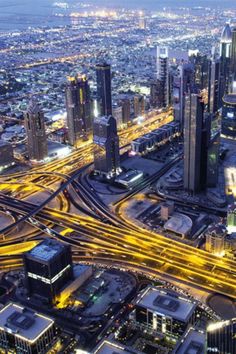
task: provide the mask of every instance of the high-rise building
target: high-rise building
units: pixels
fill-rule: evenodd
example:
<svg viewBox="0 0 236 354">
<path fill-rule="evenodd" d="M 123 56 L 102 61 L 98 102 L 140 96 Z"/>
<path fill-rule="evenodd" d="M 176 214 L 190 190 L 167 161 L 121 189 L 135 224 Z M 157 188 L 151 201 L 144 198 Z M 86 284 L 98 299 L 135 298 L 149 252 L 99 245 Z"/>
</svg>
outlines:
<svg viewBox="0 0 236 354">
<path fill-rule="evenodd" d="M 220 107 L 220 96 L 219 98 L 220 90 L 220 59 L 216 58 L 213 57 L 210 61 L 209 70 L 209 74 L 208 95 L 208 112 L 212 114 L 216 113 Z"/>
<path fill-rule="evenodd" d="M 111 83 L 111 69 L 110 65 L 106 63 L 104 63 L 96 65 L 97 88 L 97 92 L 98 112 L 98 116 L 108 116 L 112 115 L 112 104 Z"/>
<path fill-rule="evenodd" d="M 88 81 L 85 75 L 81 76 L 77 75 L 79 76 L 69 78 L 67 83 L 66 92 L 67 123 L 68 129 L 68 138 L 70 145 L 74 146 L 78 146 L 79 141 L 82 139 L 86 139 L 89 131 L 91 130 L 91 110 L 90 91 Z"/>
<path fill-rule="evenodd" d="M 136 95 L 134 96 L 133 105 L 134 117 L 136 118 L 141 116 L 143 117 L 145 113 L 145 100 L 144 96 L 140 95 Z"/>
<path fill-rule="evenodd" d="M 8 167 L 14 164 L 14 161 L 13 148 L 12 144 L 6 141 L 2 140 L 0 140 L 0 170 Z"/>
<path fill-rule="evenodd" d="M 44 116 L 43 112 L 41 111 L 37 102 L 34 98 L 30 102 L 27 112 L 25 114 L 25 126 L 27 138 L 27 143 L 29 158 L 33 160 L 41 161 L 45 159 L 48 153 L 47 140 L 45 129 Z"/>
<path fill-rule="evenodd" d="M 225 321 L 217 322 L 209 325 L 207 329 L 207 354 L 231 354 L 236 353 L 236 320 L 234 317 L 233 319 Z"/>
<path fill-rule="evenodd" d="M 207 175 L 207 151 L 209 132 L 209 126 L 208 121 L 204 123 L 204 104 L 201 97 L 196 94 L 191 94 L 186 96 L 185 109 L 184 136 L 184 188 L 190 192 L 194 193 L 199 191 L 205 187 Z"/>
<path fill-rule="evenodd" d="M 208 141 L 207 158 L 207 187 L 216 187 L 218 181 L 219 159 L 220 147 L 220 130 L 216 130 L 214 131 L 212 130 L 210 135 L 211 135 Z"/>
<path fill-rule="evenodd" d="M 236 137 L 236 92 L 235 94 L 231 93 L 233 94 L 227 94 L 223 97 L 222 116 L 222 133 L 228 136 Z"/>
<path fill-rule="evenodd" d="M 139 29 L 144 30 L 146 30 L 147 26 L 147 22 L 145 18 L 144 17 L 140 17 L 139 20 Z"/>
<path fill-rule="evenodd" d="M 174 116 L 176 121 L 180 122 L 180 123 L 183 129 L 184 124 L 185 106 L 185 98 L 187 94 L 192 93 L 195 91 L 194 79 L 194 68 L 193 64 L 192 64 L 185 63 L 178 66 L 177 72 L 173 80 L 173 100 Z"/>
<path fill-rule="evenodd" d="M 112 116 L 103 116 L 95 119 L 93 128 L 94 136 L 93 140 L 94 144 L 94 168 L 95 172 L 108 178 L 114 177 L 120 173 L 120 166 L 119 143 L 119 138 L 117 132 L 117 126 L 115 118 Z"/>
<path fill-rule="evenodd" d="M 197 90 L 200 90 L 207 89 L 208 85 L 208 77 L 209 71 L 208 67 L 209 65 L 209 61 L 207 55 L 201 55 L 198 53 L 190 56 L 189 60 L 194 66 L 194 83 Z"/>
<path fill-rule="evenodd" d="M 113 116 L 116 120 L 117 125 L 117 129 L 121 129 L 123 124 L 123 121 L 122 106 L 118 104 L 116 105 L 114 105 L 112 109 L 113 111 Z"/>
<path fill-rule="evenodd" d="M 72 255 L 70 246 L 54 240 L 46 239 L 24 255 L 24 266 L 26 278 L 26 285 L 29 296 L 37 298 L 46 303 L 53 304 L 57 303 L 57 297 L 59 297 L 60 293 L 67 283 L 73 279 Z"/>
<path fill-rule="evenodd" d="M 0 314 L 0 353 L 6 353 L 43 354 L 49 353 L 56 341 L 56 330 L 54 321 L 50 318 L 14 303 L 9 303 L 1 309 Z"/>
<path fill-rule="evenodd" d="M 231 53 L 230 62 L 231 78 L 232 82 L 236 80 L 236 28 L 235 26 L 232 30 L 232 38 Z"/>
<path fill-rule="evenodd" d="M 151 83 L 150 92 L 150 102 L 152 107 L 155 108 L 161 108 L 165 107 L 165 91 L 163 85 L 163 81 L 162 81 L 158 79 Z"/>
<path fill-rule="evenodd" d="M 161 101 L 161 107 L 168 107 L 170 102 L 169 101 L 169 65 L 168 48 L 166 47 L 162 47 L 158 46 L 157 49 L 157 79 L 159 90 L 159 95 L 160 93 L 162 98 Z"/>
<path fill-rule="evenodd" d="M 127 98 L 125 98 L 121 100 L 122 110 L 122 120 L 123 124 L 127 125 L 128 124 L 130 123 L 131 119 L 131 107 L 130 100 Z"/>
<path fill-rule="evenodd" d="M 229 92 L 230 72 L 230 56 L 231 52 L 232 36 L 232 32 L 229 24 L 227 23 L 224 28 L 222 32 L 220 44 L 220 87 L 219 94 L 220 106 L 222 106 L 222 101 L 224 94 L 228 93 Z"/>
</svg>

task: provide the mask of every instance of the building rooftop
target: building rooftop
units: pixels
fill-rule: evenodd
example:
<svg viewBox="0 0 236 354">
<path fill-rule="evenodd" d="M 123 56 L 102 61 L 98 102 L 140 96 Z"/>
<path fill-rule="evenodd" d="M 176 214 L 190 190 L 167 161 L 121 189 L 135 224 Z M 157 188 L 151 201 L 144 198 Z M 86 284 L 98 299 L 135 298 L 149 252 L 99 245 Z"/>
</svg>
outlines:
<svg viewBox="0 0 236 354">
<path fill-rule="evenodd" d="M 226 94 L 223 98 L 224 103 L 231 105 L 236 105 L 236 94 Z"/>
<path fill-rule="evenodd" d="M 223 29 L 221 36 L 221 43 L 231 43 L 232 39 L 232 33 L 229 23 L 226 23 L 225 27 Z"/>
<path fill-rule="evenodd" d="M 44 331 L 45 331 L 55 324 L 53 320 L 49 318 L 18 305 L 13 303 L 10 303 L 2 309 L 1 308 L 0 315 L 0 326 L 1 330 L 9 333 L 13 333 L 15 336 L 27 341 L 32 342 L 36 341 L 38 337 L 42 335 Z"/>
<path fill-rule="evenodd" d="M 52 259 L 57 255 L 64 251 L 64 245 L 61 243 L 57 241 L 47 239 L 45 240 L 36 246 L 31 250 L 27 253 L 29 254 L 35 258 L 36 258 L 43 261 L 48 261 Z"/>
<path fill-rule="evenodd" d="M 40 110 L 38 102 L 36 98 L 32 98 L 30 102 L 27 110 L 27 113 L 32 114 L 36 114 L 40 112 Z"/>
<path fill-rule="evenodd" d="M 105 116 L 97 117 L 94 121 L 94 123 L 99 124 L 105 125 L 109 125 L 111 121 L 111 120 L 115 120 L 115 118 L 114 117 L 110 115 L 111 116 Z"/>
<path fill-rule="evenodd" d="M 176 354 L 204 354 L 205 338 L 205 334 L 191 328 L 181 340 L 181 343 L 179 347 L 176 352 Z"/>
<path fill-rule="evenodd" d="M 124 347 L 119 344 L 113 343 L 109 341 L 105 340 L 99 345 L 99 346 L 96 350 L 95 348 L 94 354 L 130 354 L 131 352 L 126 350 Z"/>
<path fill-rule="evenodd" d="M 227 230 L 226 225 L 220 223 L 216 224 L 210 225 L 206 231 L 206 234 L 210 234 L 217 237 L 222 238 L 220 237 L 225 237 L 227 234 Z"/>
<path fill-rule="evenodd" d="M 169 291 L 162 290 L 155 287 L 148 287 L 144 292 L 141 297 L 137 302 L 137 304 L 154 312 L 168 316 L 180 321 L 187 322 L 195 310 L 197 305 L 197 304 L 184 297 L 180 297 L 177 293 Z"/>
<path fill-rule="evenodd" d="M 165 223 L 164 228 L 167 230 L 169 230 L 178 234 L 185 235 L 187 235 L 191 230 L 193 224 L 191 218 L 186 215 L 179 213 L 174 213 L 172 217 Z"/>
<path fill-rule="evenodd" d="M 143 172 L 138 170 L 130 170 L 124 173 L 121 173 L 116 179 L 117 182 L 122 182 L 122 181 L 126 182 L 130 182 L 130 183 L 135 181 L 143 177 Z"/>
<path fill-rule="evenodd" d="M 87 265 L 83 265 L 77 264 L 73 267 L 74 273 L 75 278 L 77 278 L 83 274 L 89 269 L 92 269 L 92 267 Z"/>
</svg>

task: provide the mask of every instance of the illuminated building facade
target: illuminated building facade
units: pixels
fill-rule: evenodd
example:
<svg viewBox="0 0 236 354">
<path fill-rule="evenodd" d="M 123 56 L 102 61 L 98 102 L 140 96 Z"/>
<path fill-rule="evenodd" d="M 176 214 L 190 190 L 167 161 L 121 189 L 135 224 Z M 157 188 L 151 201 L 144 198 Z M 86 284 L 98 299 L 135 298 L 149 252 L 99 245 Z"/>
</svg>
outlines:
<svg viewBox="0 0 236 354">
<path fill-rule="evenodd" d="M 112 107 L 113 112 L 113 116 L 116 120 L 117 125 L 117 129 L 121 129 L 123 124 L 123 123 L 122 106 L 120 105 L 113 105 L 113 109 Z"/>
<path fill-rule="evenodd" d="M 209 141 L 207 153 L 207 186 L 210 187 L 214 187 L 217 185 L 218 181 L 219 162 L 220 142 L 220 131 L 216 131 L 210 138 Z"/>
<path fill-rule="evenodd" d="M 70 145 L 74 146 L 78 146 L 79 141 L 82 139 L 86 139 L 89 131 L 91 130 L 91 110 L 90 91 L 88 81 L 86 76 L 78 76 L 74 77 L 70 77 L 68 80 L 66 90 L 66 102 L 67 116 L 68 136 L 68 140 Z"/>
<path fill-rule="evenodd" d="M 24 116 L 25 120 L 25 128 L 27 137 L 27 141 L 28 153 L 30 159 L 40 161 L 44 160 L 48 154 L 47 139 L 45 130 L 44 115 L 40 109 L 36 100 L 32 99 L 30 103 L 27 111 Z"/>
<path fill-rule="evenodd" d="M 222 133 L 229 136 L 235 137 L 236 135 L 236 94 L 231 93 L 233 94 L 228 94 L 223 97 L 222 116 Z"/>
<path fill-rule="evenodd" d="M 136 139 L 131 142 L 131 150 L 137 154 L 145 154 L 155 149 L 166 142 L 172 140 L 174 137 L 179 136 L 180 132 L 180 126 L 178 122 L 173 121 L 158 128 L 154 130 L 149 133 L 143 135 Z"/>
<path fill-rule="evenodd" d="M 228 206 L 227 215 L 227 228 L 229 233 L 236 232 L 236 203 L 235 203 Z"/>
<path fill-rule="evenodd" d="M 235 26 L 232 30 L 232 38 L 231 53 L 230 64 L 231 78 L 232 82 L 236 80 L 236 28 Z"/>
<path fill-rule="evenodd" d="M 220 106 L 220 96 L 219 98 L 220 90 L 220 60 L 215 58 L 212 58 L 210 62 L 209 69 L 209 75 L 208 96 L 208 112 L 212 114 L 215 114 L 218 110 Z"/>
<path fill-rule="evenodd" d="M 95 119 L 93 130 L 94 135 L 93 139 L 94 145 L 94 172 L 109 178 L 114 177 L 120 173 L 120 166 L 119 143 L 119 138 L 117 132 L 117 124 L 115 118 L 112 116 L 105 116 Z"/>
<path fill-rule="evenodd" d="M 158 89 L 159 93 L 162 93 L 161 107 L 168 107 L 170 102 L 169 101 L 169 65 L 168 48 L 166 47 L 162 47 L 158 46 L 157 49 L 157 75 Z"/>
<path fill-rule="evenodd" d="M 49 352 L 56 340 L 56 334 L 55 325 L 53 320 L 45 316 L 13 303 L 10 303 L 0 310 L 0 351 L 6 353 L 37 354 L 45 354 Z"/>
<path fill-rule="evenodd" d="M 24 255 L 24 266 L 26 278 L 26 285 L 29 296 L 38 298 L 43 302 L 55 305 L 57 296 L 59 295 L 62 289 L 69 281 L 73 280 L 73 273 L 71 249 L 69 245 L 63 244 L 54 240 L 46 239 Z"/>
<path fill-rule="evenodd" d="M 164 105 L 165 99 L 165 92 L 164 88 L 163 81 L 162 81 L 158 79 L 156 81 L 151 83 L 150 96 L 150 102 L 153 108 L 161 108 L 165 107 L 165 103 Z"/>
<path fill-rule="evenodd" d="M 226 24 L 222 32 L 220 46 L 220 90 L 219 94 L 220 102 L 220 106 L 222 106 L 222 100 L 224 95 L 229 92 L 230 74 L 230 56 L 231 52 L 232 36 L 232 32 L 229 24 Z"/>
<path fill-rule="evenodd" d="M 97 94 L 98 112 L 98 116 L 108 116 L 112 115 L 112 105 L 111 84 L 111 69 L 110 65 L 106 63 L 102 63 L 97 65 L 96 66 L 97 89 Z"/>
<path fill-rule="evenodd" d="M 208 86 L 209 65 L 209 61 L 207 55 L 200 55 L 199 53 L 196 55 L 191 55 L 189 59 L 190 59 L 190 64 L 191 62 L 194 66 L 194 81 L 196 89 L 201 90 L 206 89 Z"/>
<path fill-rule="evenodd" d="M 207 354 L 231 354 L 236 353 L 236 319 L 231 319 L 233 320 L 230 320 L 219 322 L 214 323 L 209 325 L 207 329 Z"/>
<path fill-rule="evenodd" d="M 209 226 L 205 234 L 206 238 L 206 251 L 207 251 L 216 255 L 220 256 L 224 255 L 225 249 L 225 241 L 227 234 L 227 230 L 224 224 L 219 224 L 215 225 Z"/>
<path fill-rule="evenodd" d="M 171 291 L 168 292 L 164 290 L 153 287 L 148 287 L 137 300 L 135 304 L 133 313 L 131 313 L 131 319 L 139 329 L 145 330 L 151 334 L 156 334 L 161 333 L 164 335 L 170 336 L 177 339 L 177 338 L 181 337 L 189 326 L 194 323 L 197 308 L 197 304 L 186 298 L 178 296 L 180 295 Z"/>
</svg>

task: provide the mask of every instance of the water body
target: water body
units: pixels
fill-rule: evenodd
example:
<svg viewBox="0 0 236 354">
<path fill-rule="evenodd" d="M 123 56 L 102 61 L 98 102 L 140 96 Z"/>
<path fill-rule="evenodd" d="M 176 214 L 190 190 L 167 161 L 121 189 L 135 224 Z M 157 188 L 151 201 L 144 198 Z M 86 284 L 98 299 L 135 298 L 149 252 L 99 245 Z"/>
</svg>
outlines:
<svg viewBox="0 0 236 354">
<path fill-rule="evenodd" d="M 13 30 L 23 30 L 29 27 L 65 25 L 69 23 L 69 18 L 55 17 L 55 13 L 64 11 L 53 7 L 54 0 L 0 0 L 0 31 Z M 153 10 L 158 10 L 166 6 L 204 6 L 232 8 L 232 7 L 236 8 L 236 2 L 232 0 L 152 0 L 129 0 L 127 3 L 127 0 L 91 0 L 89 3 L 103 7 L 123 7 Z M 80 0 L 56 0 L 62 2 L 66 1 L 70 5 L 75 6 Z"/>
</svg>

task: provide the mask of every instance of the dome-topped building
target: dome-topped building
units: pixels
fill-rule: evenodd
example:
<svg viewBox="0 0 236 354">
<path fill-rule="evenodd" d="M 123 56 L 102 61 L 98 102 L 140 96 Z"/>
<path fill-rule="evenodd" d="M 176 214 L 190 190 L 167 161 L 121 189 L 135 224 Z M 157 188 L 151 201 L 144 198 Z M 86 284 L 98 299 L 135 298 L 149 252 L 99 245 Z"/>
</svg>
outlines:
<svg viewBox="0 0 236 354">
<path fill-rule="evenodd" d="M 223 29 L 221 36 L 221 43 L 231 43 L 232 41 L 232 33 L 231 28 L 229 24 L 230 23 L 226 23 L 225 27 Z"/>
</svg>

